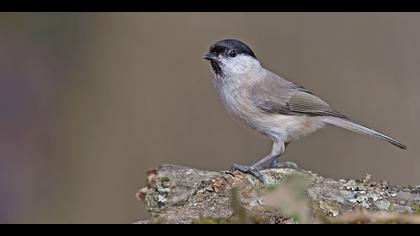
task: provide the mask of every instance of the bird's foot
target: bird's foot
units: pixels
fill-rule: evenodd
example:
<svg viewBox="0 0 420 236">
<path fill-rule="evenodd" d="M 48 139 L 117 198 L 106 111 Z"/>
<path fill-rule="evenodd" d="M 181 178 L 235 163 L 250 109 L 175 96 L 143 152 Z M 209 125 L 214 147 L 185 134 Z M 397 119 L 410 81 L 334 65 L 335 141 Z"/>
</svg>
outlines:
<svg viewBox="0 0 420 236">
<path fill-rule="evenodd" d="M 265 184 L 267 183 L 267 179 L 266 178 L 260 171 L 260 170 L 271 169 L 281 168 L 296 169 L 298 168 L 297 164 L 293 162 L 289 161 L 283 162 L 279 162 L 275 159 L 271 161 L 269 165 L 263 166 L 252 165 L 250 166 L 236 164 L 232 164 L 231 171 L 239 171 L 241 172 L 250 174 L 256 178 L 260 181 Z"/>
<path fill-rule="evenodd" d="M 253 166 L 247 166 L 243 165 L 233 164 L 231 168 L 231 171 L 239 171 L 241 172 L 250 174 L 256 178 L 263 183 L 267 183 L 266 177 L 259 171 L 260 169 L 260 168 Z"/>
</svg>

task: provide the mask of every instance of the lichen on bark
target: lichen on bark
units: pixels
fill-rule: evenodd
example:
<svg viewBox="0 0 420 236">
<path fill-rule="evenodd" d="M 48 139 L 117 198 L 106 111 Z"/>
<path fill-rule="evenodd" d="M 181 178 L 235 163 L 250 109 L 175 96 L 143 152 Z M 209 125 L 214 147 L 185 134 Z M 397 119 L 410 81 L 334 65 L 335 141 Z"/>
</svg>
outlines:
<svg viewBox="0 0 420 236">
<path fill-rule="evenodd" d="M 418 211 L 420 203 L 420 186 L 391 186 L 385 181 L 374 182 L 369 174 L 360 180 L 336 180 L 320 176 L 310 171 L 289 169 L 273 169 L 261 171 L 269 179 L 269 184 L 264 185 L 252 176 L 239 172 L 224 171 L 220 172 L 201 170 L 181 166 L 165 164 L 154 170 L 148 171 L 146 186 L 137 192 L 137 197 L 144 202 L 150 215 L 150 219 L 139 221 L 139 223 L 245 223 L 342 223 L 350 220 L 355 221 L 360 217 L 362 222 L 370 223 L 368 219 L 372 218 L 371 222 L 379 223 L 383 218 L 387 222 L 416 223 L 419 219 Z"/>
</svg>

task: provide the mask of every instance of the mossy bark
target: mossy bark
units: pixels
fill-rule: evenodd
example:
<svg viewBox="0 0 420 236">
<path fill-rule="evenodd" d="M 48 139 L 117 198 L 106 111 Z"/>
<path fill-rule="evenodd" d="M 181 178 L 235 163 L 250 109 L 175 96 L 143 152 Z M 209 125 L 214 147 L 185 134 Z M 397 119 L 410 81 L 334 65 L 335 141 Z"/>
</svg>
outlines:
<svg viewBox="0 0 420 236">
<path fill-rule="evenodd" d="M 250 175 L 239 172 L 220 172 L 201 170 L 180 166 L 166 164 L 148 172 L 146 186 L 137 193 L 137 197 L 143 201 L 151 215 L 149 219 L 140 221 L 138 223 L 284 223 L 303 222 L 302 218 L 298 219 L 286 211 L 283 206 L 277 208 L 268 203 L 267 194 L 274 188 L 282 184 L 292 176 L 300 176 L 306 179 L 307 183 L 304 187 L 304 195 L 307 215 L 304 222 L 331 222 L 360 208 L 368 209 L 370 213 L 379 211 L 384 212 L 415 214 L 419 210 L 420 202 L 420 186 L 389 186 L 386 181 L 374 182 L 369 175 L 362 180 L 336 180 L 329 178 L 325 178 L 309 171 L 288 169 L 275 169 L 261 171 L 269 180 L 269 185 L 264 185 Z M 293 205 L 288 202 L 284 205 Z"/>
</svg>

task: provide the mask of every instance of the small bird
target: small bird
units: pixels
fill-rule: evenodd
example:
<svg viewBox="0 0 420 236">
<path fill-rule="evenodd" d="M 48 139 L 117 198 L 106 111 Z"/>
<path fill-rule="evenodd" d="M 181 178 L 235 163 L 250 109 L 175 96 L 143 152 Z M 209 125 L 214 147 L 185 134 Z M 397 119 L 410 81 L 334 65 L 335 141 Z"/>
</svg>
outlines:
<svg viewBox="0 0 420 236">
<path fill-rule="evenodd" d="M 287 145 L 322 128 L 327 124 L 333 125 L 362 134 L 372 136 L 386 141 L 402 149 L 406 149 L 405 145 L 383 133 L 354 122 L 308 90 L 301 86 L 287 80 L 263 67 L 250 47 L 238 40 L 232 39 L 226 39 L 213 44 L 204 58 L 209 61 L 214 78 L 213 83 L 227 110 L 235 116 L 246 122 L 250 126 L 273 140 L 271 153 L 250 166 L 233 164 L 232 169 L 251 174 L 261 181 L 266 183 L 265 176 L 261 174 L 260 170 L 272 168 L 298 168 L 294 162 L 278 162 L 279 158 L 284 152 Z"/>
</svg>

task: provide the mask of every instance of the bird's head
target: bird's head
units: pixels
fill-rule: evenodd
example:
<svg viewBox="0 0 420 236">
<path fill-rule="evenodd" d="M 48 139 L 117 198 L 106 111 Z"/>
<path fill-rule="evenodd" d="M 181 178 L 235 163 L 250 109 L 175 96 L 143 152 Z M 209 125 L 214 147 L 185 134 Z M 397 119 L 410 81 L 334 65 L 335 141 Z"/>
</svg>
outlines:
<svg viewBox="0 0 420 236">
<path fill-rule="evenodd" d="M 260 64 L 252 50 L 247 45 L 242 42 L 238 40 L 232 39 L 226 39 L 217 42 L 212 45 L 211 46 L 208 53 L 203 57 L 209 61 L 212 69 L 216 76 L 224 77 L 227 76 L 234 76 L 239 75 L 245 73 L 255 66 Z"/>
</svg>

